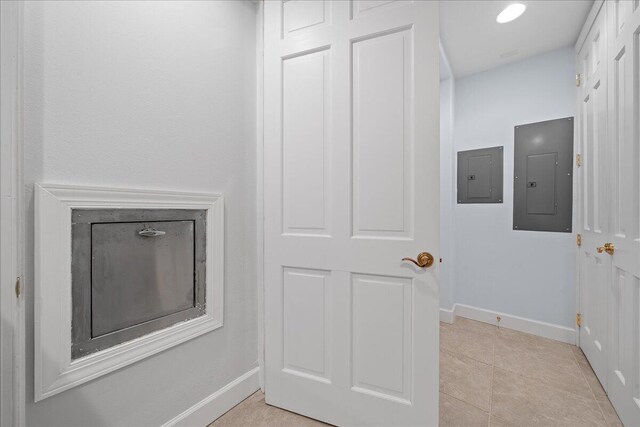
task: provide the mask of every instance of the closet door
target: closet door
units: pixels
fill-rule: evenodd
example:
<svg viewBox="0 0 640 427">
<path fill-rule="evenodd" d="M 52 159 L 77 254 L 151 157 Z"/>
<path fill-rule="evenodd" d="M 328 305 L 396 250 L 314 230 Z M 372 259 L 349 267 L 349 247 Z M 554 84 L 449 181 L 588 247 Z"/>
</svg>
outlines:
<svg viewBox="0 0 640 427">
<path fill-rule="evenodd" d="M 609 77 L 609 136 L 611 157 L 609 178 L 611 193 L 611 227 L 609 241 L 615 250 L 609 257 L 612 265 L 610 276 L 608 384 L 607 390 L 611 401 L 625 425 L 632 426 L 640 425 L 640 202 L 640 11 L 638 0 L 608 1 L 607 20 L 609 43 L 607 58 Z"/>
<path fill-rule="evenodd" d="M 610 195 L 608 158 L 607 154 L 611 149 L 607 136 L 607 80 L 605 14 L 602 8 L 578 56 L 577 66 L 582 82 L 578 89 L 579 105 L 579 151 L 582 155 L 583 161 L 582 167 L 578 169 L 580 230 L 582 242 L 578 252 L 579 284 L 579 301 L 582 324 L 580 330 L 580 345 L 602 384 L 606 387 L 606 372 L 608 347 L 607 306 L 610 284 L 611 258 L 607 253 L 596 250 L 609 240 L 609 203 Z"/>
<path fill-rule="evenodd" d="M 265 1 L 265 137 L 264 157 L 265 225 L 265 387 L 267 403 L 336 425 L 435 426 L 438 421 L 438 354 L 439 296 L 434 262 L 439 256 L 439 96 L 438 1 Z M 423 266 L 402 259 L 410 256 Z"/>
</svg>

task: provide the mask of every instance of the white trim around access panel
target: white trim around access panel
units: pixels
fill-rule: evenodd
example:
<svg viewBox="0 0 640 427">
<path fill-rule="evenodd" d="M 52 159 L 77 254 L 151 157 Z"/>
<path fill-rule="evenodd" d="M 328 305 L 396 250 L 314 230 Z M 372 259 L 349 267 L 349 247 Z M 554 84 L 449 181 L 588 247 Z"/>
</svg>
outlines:
<svg viewBox="0 0 640 427">
<path fill-rule="evenodd" d="M 178 427 L 197 426 L 199 427 L 208 425 L 255 392 L 260 388 L 259 383 L 259 367 L 255 367 L 188 409 L 161 426 L 164 427 Z"/>
<path fill-rule="evenodd" d="M 222 326 L 223 322 L 224 260 L 224 201 L 222 196 L 214 194 L 185 193 L 35 184 L 35 295 L 34 307 L 35 323 L 35 402 L 108 373 Z M 72 315 L 71 268 L 71 211 L 75 208 L 136 208 L 159 209 L 207 209 L 206 244 L 207 259 L 206 263 L 207 275 L 205 287 L 206 299 L 206 310 L 204 315 L 75 360 L 71 360 L 71 319 Z"/>
<path fill-rule="evenodd" d="M 499 327 L 503 328 L 510 329 L 554 340 L 574 345 L 576 344 L 576 330 L 569 327 L 540 321 L 504 313 L 456 303 L 451 310 L 440 308 L 440 320 L 447 323 L 454 323 L 456 317 L 462 317 L 494 325 L 497 325 L 496 316 L 500 317 Z"/>
</svg>

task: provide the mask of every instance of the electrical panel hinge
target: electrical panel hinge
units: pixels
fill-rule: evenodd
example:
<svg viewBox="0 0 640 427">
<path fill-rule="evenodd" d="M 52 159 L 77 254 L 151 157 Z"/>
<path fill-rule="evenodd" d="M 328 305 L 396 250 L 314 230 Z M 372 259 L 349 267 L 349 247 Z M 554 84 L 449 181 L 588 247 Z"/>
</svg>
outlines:
<svg viewBox="0 0 640 427">
<path fill-rule="evenodd" d="M 581 325 L 581 315 L 580 313 L 576 313 L 576 324 L 579 328 Z"/>
<path fill-rule="evenodd" d="M 580 74 L 576 74 L 576 87 L 580 87 L 581 85 L 581 76 Z"/>
<path fill-rule="evenodd" d="M 16 298 L 19 298 L 21 294 L 22 289 L 21 288 L 21 281 L 20 277 L 17 277 L 16 279 L 15 286 L 15 290 Z"/>
<path fill-rule="evenodd" d="M 576 154 L 576 165 L 577 167 L 581 167 L 582 165 L 582 159 L 580 154 Z"/>
<path fill-rule="evenodd" d="M 576 243 L 578 247 L 581 247 L 582 243 L 582 238 L 581 234 L 577 234 L 576 237 Z"/>
</svg>

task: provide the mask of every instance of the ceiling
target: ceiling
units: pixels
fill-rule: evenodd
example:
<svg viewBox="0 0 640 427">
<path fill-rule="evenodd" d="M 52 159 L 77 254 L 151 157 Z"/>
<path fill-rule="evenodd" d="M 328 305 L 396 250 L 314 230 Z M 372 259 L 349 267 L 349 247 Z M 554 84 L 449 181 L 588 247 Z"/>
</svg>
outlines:
<svg viewBox="0 0 640 427">
<path fill-rule="evenodd" d="M 453 0 L 442 0 L 440 4 L 440 28 L 441 40 L 453 72 L 456 77 L 462 77 L 563 47 L 574 45 L 594 0 L 540 0 L 518 1 L 527 5 L 526 11 L 517 20 L 503 24 L 496 23 L 496 16 L 508 5 L 515 1 Z"/>
</svg>

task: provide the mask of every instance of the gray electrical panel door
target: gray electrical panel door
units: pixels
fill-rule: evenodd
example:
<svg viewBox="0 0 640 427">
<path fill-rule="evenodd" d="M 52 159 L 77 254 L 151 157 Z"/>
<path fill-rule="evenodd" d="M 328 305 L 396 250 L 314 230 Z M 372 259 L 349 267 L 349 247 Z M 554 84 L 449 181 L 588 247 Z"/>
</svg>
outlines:
<svg viewBox="0 0 640 427">
<path fill-rule="evenodd" d="M 571 232 L 572 222 L 572 187 L 573 131 L 573 117 L 517 126 L 515 128 L 514 165 L 514 201 L 513 226 L 514 230 L 551 231 L 558 232 Z"/>
<path fill-rule="evenodd" d="M 503 147 L 492 147 L 490 148 L 478 149 L 458 152 L 457 191 L 457 197 L 458 203 L 464 204 L 471 203 L 502 203 L 503 189 Z"/>
</svg>

